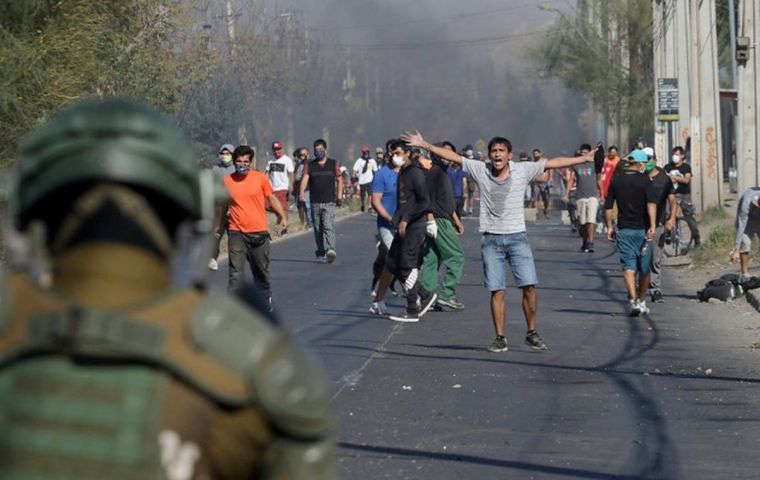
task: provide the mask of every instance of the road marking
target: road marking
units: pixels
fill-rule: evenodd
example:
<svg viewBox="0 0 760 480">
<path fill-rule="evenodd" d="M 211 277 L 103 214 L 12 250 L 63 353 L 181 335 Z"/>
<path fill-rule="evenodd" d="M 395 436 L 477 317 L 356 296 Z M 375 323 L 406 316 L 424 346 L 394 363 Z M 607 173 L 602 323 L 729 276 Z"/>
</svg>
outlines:
<svg viewBox="0 0 760 480">
<path fill-rule="evenodd" d="M 364 371 L 374 359 L 379 358 L 385 351 L 385 347 L 398 330 L 402 328 L 404 324 L 396 324 L 391 330 L 386 339 L 380 345 L 373 354 L 368 357 L 361 367 L 344 375 L 342 379 L 343 383 L 331 398 L 330 402 L 332 402 L 348 387 L 352 387 L 357 385 L 362 377 Z"/>
</svg>

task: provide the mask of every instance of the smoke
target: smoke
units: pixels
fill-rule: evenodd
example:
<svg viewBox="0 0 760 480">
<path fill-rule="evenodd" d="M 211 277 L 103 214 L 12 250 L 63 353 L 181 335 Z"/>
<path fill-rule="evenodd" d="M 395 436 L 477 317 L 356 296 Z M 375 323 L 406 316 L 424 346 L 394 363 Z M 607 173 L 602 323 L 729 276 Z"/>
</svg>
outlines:
<svg viewBox="0 0 760 480">
<path fill-rule="evenodd" d="M 539 41 L 556 18 L 556 9 L 568 9 L 567 1 L 548 0 L 540 4 L 525 0 L 339 0 L 268 0 L 267 9 L 294 9 L 302 11 L 307 28 L 323 38 L 323 49 L 334 52 L 344 80 L 338 86 L 349 100 L 362 100 L 346 111 L 346 124 L 328 125 L 333 153 L 351 155 L 359 144 L 382 145 L 387 138 L 398 135 L 403 129 L 418 129 L 432 140 L 449 139 L 459 146 L 497 135 L 507 136 L 514 142 L 516 153 L 538 146 L 550 154 L 573 150 L 584 137 L 581 113 L 587 108 L 583 98 L 552 79 L 541 78 L 529 56 L 532 47 Z M 305 144 L 323 133 L 312 128 L 312 132 L 297 130 L 312 137 L 298 141 Z"/>
</svg>

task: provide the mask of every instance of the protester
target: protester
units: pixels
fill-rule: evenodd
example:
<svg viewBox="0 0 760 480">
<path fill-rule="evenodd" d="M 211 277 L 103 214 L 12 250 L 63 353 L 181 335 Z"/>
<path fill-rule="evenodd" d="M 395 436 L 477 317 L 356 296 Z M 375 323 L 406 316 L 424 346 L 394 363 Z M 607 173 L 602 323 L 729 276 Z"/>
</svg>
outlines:
<svg viewBox="0 0 760 480">
<path fill-rule="evenodd" d="M 274 194 L 278 199 L 287 216 L 289 208 L 289 192 L 293 190 L 295 168 L 293 159 L 285 154 L 283 144 L 276 140 L 272 145 L 272 153 L 275 160 L 269 160 L 265 168 L 272 186 Z M 268 201 L 266 205 L 267 210 L 273 210 Z M 282 232 L 282 234 L 288 234 L 286 230 Z"/>
<path fill-rule="evenodd" d="M 677 146 L 672 149 L 671 163 L 664 167 L 665 172 L 670 176 L 674 184 L 677 201 L 683 217 L 689 226 L 691 232 L 695 247 L 700 245 L 701 241 L 698 226 L 695 217 L 695 208 L 691 201 L 691 190 L 692 170 L 690 165 L 685 162 L 686 157 L 684 148 Z"/>
<path fill-rule="evenodd" d="M 365 212 L 365 202 L 368 202 L 371 192 L 372 183 L 374 175 L 378 168 L 377 164 L 371 156 L 369 145 L 361 147 L 361 157 L 354 162 L 353 171 L 353 175 L 357 180 L 359 185 L 360 201 L 360 211 Z"/>
<path fill-rule="evenodd" d="M 552 170 L 548 170 L 536 177 L 531 184 L 531 208 L 538 208 L 538 202 L 541 201 L 544 218 L 549 218 L 550 190 L 551 186 Z M 532 155 L 532 161 L 536 162 L 540 161 L 543 157 L 542 151 L 538 148 L 534 148 L 531 153 Z"/>
<path fill-rule="evenodd" d="M 22 147 L 10 215 L 24 239 L 50 253 L 53 288 L 41 286 L 22 258 L 11 258 L 18 268 L 0 276 L 0 358 L 2 438 L 0 445 L 0 476 L 4 479 L 320 479 L 339 478 L 329 411 L 330 388 L 324 374 L 266 312 L 223 292 L 213 292 L 196 284 L 205 260 L 194 255 L 209 239 L 213 202 L 212 185 L 194 160 L 191 142 L 174 127 L 174 121 L 148 107 L 125 99 L 83 101 L 56 115 L 37 130 Z M 44 224 L 47 237 L 32 233 Z M 184 267 L 182 272 L 172 271 L 172 264 Z"/>
<path fill-rule="evenodd" d="M 464 215 L 465 192 L 467 192 L 468 186 L 467 176 L 459 164 L 449 162 L 446 170 L 452 186 L 452 191 L 455 202 L 457 216 L 461 219 Z"/>
<path fill-rule="evenodd" d="M 400 141 L 395 140 L 388 144 L 390 163 L 380 169 L 374 177 L 372 185 L 371 206 L 377 213 L 378 253 L 373 265 L 373 279 L 372 283 L 373 301 L 369 312 L 381 315 L 388 315 L 388 310 L 384 300 L 386 292 L 393 282 L 393 275 L 385 264 L 397 229 L 393 226 L 393 218 L 397 205 L 397 183 L 400 169 L 404 162 L 403 149 L 400 145 Z"/>
<path fill-rule="evenodd" d="M 472 181 L 472 179 L 468 177 L 467 189 L 463 209 L 464 207 L 464 215 L 473 215 L 473 209 L 476 187 L 476 182 Z M 462 156 L 469 159 L 475 159 L 475 154 L 473 146 L 469 144 L 466 144 L 462 151 Z"/>
<path fill-rule="evenodd" d="M 272 301 L 271 283 L 269 271 L 269 261 L 270 237 L 265 207 L 267 199 L 278 217 L 280 231 L 287 230 L 287 216 L 266 175 L 251 168 L 255 153 L 250 146 L 240 145 L 233 152 L 233 161 L 236 172 L 223 178 L 230 198 L 229 209 L 229 272 L 228 291 L 239 292 L 243 284 L 244 264 L 248 262 L 256 284 L 266 298 L 271 309 Z"/>
<path fill-rule="evenodd" d="M 386 156 L 385 152 L 382 147 L 377 147 L 375 150 L 375 161 L 378 167 L 379 168 L 388 165 L 388 160 Z"/>
<path fill-rule="evenodd" d="M 227 232 L 227 214 L 228 202 L 225 201 L 218 210 L 215 215 L 213 221 L 213 229 L 214 239 L 212 255 L 208 264 L 208 268 L 214 271 L 218 271 L 218 259 L 220 252 L 222 236 Z M 232 153 L 235 147 L 230 144 L 223 144 L 218 153 L 218 161 L 212 168 L 215 178 L 220 184 L 223 183 L 223 178 L 235 171 L 232 159 Z"/>
<path fill-rule="evenodd" d="M 296 162 L 294 177 L 293 193 L 298 211 L 300 223 L 308 229 L 313 228 L 311 212 L 310 195 L 308 188 L 305 193 L 305 199 L 301 200 L 299 193 L 300 187 L 304 172 L 307 167 L 308 162 L 309 150 L 305 147 L 301 147 L 294 152 L 294 158 Z"/>
<path fill-rule="evenodd" d="M 648 292 L 652 303 L 660 303 L 664 301 L 662 290 L 662 265 L 663 249 L 668 235 L 673 229 L 676 219 L 677 205 L 672 182 L 660 167 L 656 167 L 656 160 L 648 156 L 649 160 L 646 165 L 645 170 L 651 181 L 648 193 L 648 202 L 655 202 L 657 206 L 656 217 L 657 222 L 652 244 L 652 257 Z"/>
<path fill-rule="evenodd" d="M 307 189 L 309 190 L 316 247 L 315 253 L 318 260 L 324 263 L 333 263 L 336 258 L 335 209 L 343 203 L 343 180 L 341 176 L 339 162 L 327 156 L 327 142 L 322 139 L 318 139 L 313 142 L 314 154 L 314 160 L 308 163 L 304 171 L 300 189 L 300 199 L 305 202 Z"/>
<path fill-rule="evenodd" d="M 433 292 L 437 290 L 439 277 L 438 272 L 442 264 L 445 268 L 445 273 L 436 304 L 436 309 L 449 310 L 462 310 L 466 306 L 456 299 L 456 289 L 459 283 L 463 270 L 465 258 L 464 251 L 458 236 L 464 233 L 464 227 L 456 212 L 456 207 L 451 183 L 446 172 L 446 166 L 440 158 L 433 154 L 431 158 L 431 167 L 427 170 L 426 180 L 427 188 L 430 199 L 430 206 L 437 228 L 437 235 L 433 238 L 428 238 L 425 246 L 422 270 L 422 289 L 427 292 Z M 452 152 L 456 152 L 456 148 L 451 142 L 445 141 L 438 145 L 448 149 Z"/>
<path fill-rule="evenodd" d="M 599 206 L 599 201 L 597 195 L 598 181 L 596 172 L 593 164 L 574 165 L 573 170 L 574 175 L 570 179 L 570 190 L 576 189 L 576 201 L 578 216 L 578 224 L 580 225 L 583 242 L 580 251 L 587 253 L 595 253 L 594 238 L 596 226 L 597 213 Z M 587 155 L 591 150 L 591 145 L 584 144 L 579 148 L 581 156 Z"/>
<path fill-rule="evenodd" d="M 649 309 L 646 304 L 646 295 L 648 290 L 652 251 L 651 241 L 653 240 L 656 227 L 656 203 L 648 198 L 651 180 L 643 173 L 648 160 L 646 154 L 640 150 L 634 150 L 627 157 L 623 172 L 613 178 L 605 204 L 608 240 L 616 241 L 621 265 L 624 272 L 624 280 L 629 302 L 630 316 L 637 316 L 649 313 Z M 616 203 L 618 208 L 618 221 L 616 228 L 612 221 L 612 208 Z"/>
<path fill-rule="evenodd" d="M 411 146 L 401 141 L 397 141 L 390 146 L 394 152 L 399 151 L 404 160 L 397 182 L 397 207 L 393 217 L 393 224 L 396 230 L 386 263 L 390 271 L 403 285 L 407 300 L 406 312 L 401 315 L 391 315 L 389 319 L 402 322 L 417 322 L 430 308 L 437 298 L 436 294 L 421 287 L 419 277 L 425 240 L 428 235 L 434 237 L 437 233 L 437 227 L 431 211 L 425 176 L 418 154 L 413 155 Z"/>
<path fill-rule="evenodd" d="M 547 348 L 536 330 L 537 301 L 536 286 L 538 282 L 532 252 L 526 233 L 524 210 L 522 206 L 524 190 L 531 180 L 549 168 L 561 168 L 591 161 L 593 157 L 589 155 L 575 158 L 557 158 L 535 162 L 512 162 L 512 143 L 504 137 L 494 137 L 489 143 L 488 148 L 490 164 L 461 157 L 447 149 L 429 144 L 418 131 L 414 134 L 406 133 L 401 138 L 411 144 L 428 150 L 445 160 L 462 164 L 465 171 L 477 183 L 481 196 L 482 207 L 480 211 L 479 230 L 483 235 L 481 250 L 483 262 L 485 286 L 491 293 L 491 311 L 496 337 L 487 350 L 494 352 L 503 352 L 508 350 L 505 334 L 505 313 L 506 263 L 510 265 L 516 284 L 522 291 L 522 304 L 527 327 L 525 342 L 533 349 L 543 350 Z"/>
<path fill-rule="evenodd" d="M 578 233 L 583 237 L 583 232 L 579 220 L 577 212 L 577 188 L 575 180 L 575 174 L 572 168 L 565 168 L 563 179 L 565 185 L 564 189 L 565 193 L 563 198 L 571 225 L 571 229 L 572 233 Z M 575 157 L 581 156 L 581 152 L 578 150 L 575 151 Z"/>
<path fill-rule="evenodd" d="M 730 255 L 732 263 L 740 263 L 740 270 L 741 276 L 745 279 L 749 277 L 749 264 L 752 238 L 756 235 L 760 237 L 760 187 L 751 187 L 743 192 L 738 203 L 735 224 L 735 245 Z"/>
</svg>

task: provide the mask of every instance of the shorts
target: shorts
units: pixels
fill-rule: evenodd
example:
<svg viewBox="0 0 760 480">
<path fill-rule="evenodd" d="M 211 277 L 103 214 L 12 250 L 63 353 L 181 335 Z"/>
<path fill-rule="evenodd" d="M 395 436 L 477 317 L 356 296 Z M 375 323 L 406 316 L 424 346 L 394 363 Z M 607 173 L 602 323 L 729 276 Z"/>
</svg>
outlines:
<svg viewBox="0 0 760 480">
<path fill-rule="evenodd" d="M 577 207 L 579 222 L 581 225 L 597 223 L 596 221 L 599 205 L 599 201 L 597 197 L 585 197 L 577 200 Z"/>
<path fill-rule="evenodd" d="M 741 242 L 739 248 L 739 253 L 749 253 L 751 250 L 751 242 L 753 236 L 758 236 L 760 239 L 760 226 L 751 223 L 747 225 L 743 234 L 742 233 Z"/>
<path fill-rule="evenodd" d="M 498 234 L 484 233 L 481 242 L 481 254 L 483 263 L 484 279 L 484 286 L 492 292 L 506 289 L 506 263 L 508 262 L 517 286 L 522 287 L 538 284 L 537 276 L 532 251 L 527 236 L 524 232 L 512 234 Z"/>
<path fill-rule="evenodd" d="M 617 232 L 617 247 L 620 259 L 621 266 L 624 271 L 636 271 L 642 274 L 648 274 L 650 270 L 652 256 L 653 246 L 649 247 L 644 255 L 640 254 L 646 241 L 646 230 L 642 229 L 622 229 Z"/>
</svg>

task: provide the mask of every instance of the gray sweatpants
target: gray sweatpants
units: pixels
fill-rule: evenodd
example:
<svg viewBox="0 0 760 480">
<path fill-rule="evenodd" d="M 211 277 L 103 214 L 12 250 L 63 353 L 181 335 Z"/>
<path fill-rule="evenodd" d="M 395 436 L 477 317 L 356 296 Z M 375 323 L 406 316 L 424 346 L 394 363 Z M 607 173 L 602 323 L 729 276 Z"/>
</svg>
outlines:
<svg viewBox="0 0 760 480">
<path fill-rule="evenodd" d="M 335 250 L 336 237 L 335 226 L 335 217 L 336 203 L 312 203 L 311 208 L 313 228 L 316 244 L 316 256 L 319 257 L 325 256 L 326 252 L 330 250 Z"/>
<path fill-rule="evenodd" d="M 238 292 L 242 286 L 244 277 L 244 270 L 246 262 L 249 264 L 254 278 L 255 284 L 259 286 L 266 297 L 271 297 L 271 285 L 269 271 L 269 255 L 270 245 L 268 232 L 250 233 L 235 231 L 228 231 L 229 276 L 227 289 L 231 292 Z"/>
<path fill-rule="evenodd" d="M 650 294 L 656 291 L 661 293 L 661 283 L 663 250 L 665 238 L 665 229 L 663 225 L 661 225 L 656 228 L 652 245 L 653 250 L 652 253 L 650 271 L 650 282 L 648 290 Z"/>
</svg>

